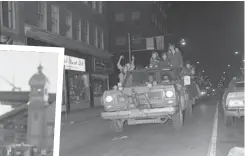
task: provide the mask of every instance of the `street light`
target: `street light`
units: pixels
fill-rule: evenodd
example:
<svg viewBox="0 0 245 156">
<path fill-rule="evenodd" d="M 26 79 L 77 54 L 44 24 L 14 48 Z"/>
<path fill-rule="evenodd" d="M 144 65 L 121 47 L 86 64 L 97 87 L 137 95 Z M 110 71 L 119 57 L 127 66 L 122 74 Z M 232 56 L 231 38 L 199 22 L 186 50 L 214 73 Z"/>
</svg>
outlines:
<svg viewBox="0 0 245 156">
<path fill-rule="evenodd" d="M 200 61 L 196 62 L 198 64 L 201 62 L 198 62 Z"/>
<path fill-rule="evenodd" d="M 240 53 L 236 51 L 236 52 L 233 53 L 236 55 L 238 55 Z"/>
<path fill-rule="evenodd" d="M 230 65 L 229 63 L 228 67 L 232 66 Z"/>
<path fill-rule="evenodd" d="M 181 39 L 180 41 L 180 45 L 183 46 L 187 45 L 186 44 L 186 43 L 185 39 Z"/>
<path fill-rule="evenodd" d="M 226 72 L 223 72 L 224 75 Z"/>
<path fill-rule="evenodd" d="M 202 72 L 204 73 L 206 71 L 203 70 Z"/>
</svg>

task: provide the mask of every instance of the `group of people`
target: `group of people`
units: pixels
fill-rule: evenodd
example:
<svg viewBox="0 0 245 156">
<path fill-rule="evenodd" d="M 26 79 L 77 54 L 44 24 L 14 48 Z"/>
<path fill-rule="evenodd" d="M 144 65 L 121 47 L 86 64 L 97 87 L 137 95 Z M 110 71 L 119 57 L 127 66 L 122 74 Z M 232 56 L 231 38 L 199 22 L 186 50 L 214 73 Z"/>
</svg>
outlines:
<svg viewBox="0 0 245 156">
<path fill-rule="evenodd" d="M 187 61 L 184 65 L 183 60 L 180 50 L 172 44 L 169 44 L 168 52 L 163 52 L 160 58 L 157 52 L 153 52 L 151 57 L 150 59 L 150 63 L 148 68 L 170 68 L 172 69 L 171 74 L 173 80 L 176 80 L 181 78 L 186 75 L 189 75 L 194 78 L 195 71 L 195 67 L 191 65 L 189 61 Z M 121 56 L 120 56 L 117 66 L 120 71 L 119 77 L 119 81 L 122 85 L 123 84 L 125 79 L 127 76 L 131 76 L 131 74 L 126 74 L 129 72 L 135 69 L 135 59 L 133 55 L 131 63 L 126 63 L 123 67 L 121 64 L 121 60 L 125 57 Z M 127 82 L 125 83 L 131 83 L 132 79 L 131 78 L 127 78 Z"/>
</svg>

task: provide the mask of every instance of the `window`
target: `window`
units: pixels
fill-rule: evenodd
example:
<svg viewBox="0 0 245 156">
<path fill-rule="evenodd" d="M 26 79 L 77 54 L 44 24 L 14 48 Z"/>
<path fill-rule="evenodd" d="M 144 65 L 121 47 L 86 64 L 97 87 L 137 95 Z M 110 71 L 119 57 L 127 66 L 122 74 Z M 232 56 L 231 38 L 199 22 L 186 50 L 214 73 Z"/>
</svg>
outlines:
<svg viewBox="0 0 245 156">
<path fill-rule="evenodd" d="M 104 49 L 104 43 L 103 36 L 104 38 L 103 34 L 103 31 L 99 29 L 98 30 L 98 48 Z"/>
<path fill-rule="evenodd" d="M 92 1 L 92 9 L 96 10 L 96 1 Z"/>
<path fill-rule="evenodd" d="M 97 48 L 98 46 L 98 29 L 95 27 L 94 27 L 93 32 L 92 36 L 93 34 L 92 39 L 92 45 Z"/>
<path fill-rule="evenodd" d="M 116 45 L 121 46 L 126 45 L 126 41 L 127 43 L 126 38 L 125 36 L 119 36 L 121 37 L 117 37 L 116 40 Z"/>
<path fill-rule="evenodd" d="M 6 1 L 4 2 L 0 2 L 0 24 L 9 28 L 15 29 L 16 25 L 16 11 L 15 2 L 11 1 Z"/>
<path fill-rule="evenodd" d="M 140 18 L 140 12 L 138 11 L 136 12 L 132 12 L 132 20 L 139 20 Z"/>
<path fill-rule="evenodd" d="M 140 44 L 141 40 L 141 36 L 139 35 L 135 35 L 133 36 L 132 37 L 133 41 L 131 42 L 134 44 Z"/>
<path fill-rule="evenodd" d="M 79 40 L 80 42 L 82 33 L 81 28 L 81 20 L 77 20 L 73 23 L 75 23 L 74 30 L 75 28 L 74 33 L 75 31 L 74 36 L 75 34 L 74 38 L 75 40 Z"/>
<path fill-rule="evenodd" d="M 37 3 L 38 7 L 38 12 L 37 10 L 38 18 L 38 24 L 37 24 L 39 28 L 43 29 L 47 29 L 47 3 L 42 1 L 38 1 Z"/>
<path fill-rule="evenodd" d="M 104 2 L 101 1 L 97 2 L 98 5 L 97 10 L 98 8 L 98 13 L 101 14 L 103 13 L 103 3 Z"/>
<path fill-rule="evenodd" d="M 72 16 L 71 12 L 66 12 L 65 18 L 66 32 L 66 36 L 70 38 L 72 38 Z"/>
<path fill-rule="evenodd" d="M 124 20 L 124 14 L 122 13 L 116 13 L 115 16 L 115 21 L 119 22 L 123 22 Z"/>
<path fill-rule="evenodd" d="M 52 32 L 55 33 L 59 33 L 59 8 L 57 6 L 51 5 L 51 11 L 52 25 Z"/>
<path fill-rule="evenodd" d="M 89 33 L 90 29 L 89 28 L 89 24 L 87 20 L 82 20 L 81 23 L 81 30 L 82 32 L 81 39 L 83 43 L 89 44 Z"/>
</svg>

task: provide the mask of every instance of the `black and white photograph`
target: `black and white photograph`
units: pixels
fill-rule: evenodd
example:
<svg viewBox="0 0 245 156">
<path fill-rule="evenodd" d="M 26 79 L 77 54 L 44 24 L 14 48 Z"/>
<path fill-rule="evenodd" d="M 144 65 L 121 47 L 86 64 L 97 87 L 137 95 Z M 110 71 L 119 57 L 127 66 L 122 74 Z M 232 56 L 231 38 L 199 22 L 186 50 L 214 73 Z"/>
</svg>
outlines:
<svg viewBox="0 0 245 156">
<path fill-rule="evenodd" d="M 63 73 L 64 59 L 64 48 L 41 47 L 17 45 L 1 45 L 0 47 L 0 134 L 0 138 L 1 156 L 36 156 L 43 155 L 52 156 L 53 154 L 55 131 L 55 127 L 60 128 L 60 120 L 56 125 L 56 114 L 60 114 L 61 110 Z M 59 131 L 56 136 L 59 140 Z M 58 110 L 56 105 L 59 105 Z"/>
<path fill-rule="evenodd" d="M 0 120 L 0 133 L 5 142 L 14 142 L 21 138 L 27 141 L 20 141 L 31 145 L 28 149 L 38 151 L 43 155 L 47 154 L 51 146 L 51 139 L 38 139 L 40 134 L 45 132 L 45 137 L 54 135 L 53 148 L 53 156 L 197 156 L 237 156 L 244 155 L 244 110 L 245 106 L 244 89 L 244 1 L 95 1 L 0 1 L 0 43 L 7 46 L 18 45 L 29 47 L 58 47 L 63 48 L 64 54 L 62 61 L 63 65 L 56 66 L 58 59 L 52 54 L 31 53 L 28 49 L 25 55 L 13 54 L 9 53 L 0 57 Z M 32 75 L 41 72 L 51 82 L 43 86 L 42 94 L 35 90 L 35 84 L 40 82 L 36 80 L 31 81 Z M 29 118 L 32 110 L 43 109 L 42 113 Z M 42 107 L 32 106 L 33 101 L 42 100 Z M 49 108 L 53 109 L 56 102 L 56 114 L 48 112 Z M 50 131 L 54 120 L 55 116 L 55 132 Z M 28 56 L 33 59 L 22 60 Z M 52 122 L 48 120 L 51 114 Z M 12 114 L 10 119 L 7 114 Z M 43 96 L 39 100 L 38 95 Z"/>
</svg>

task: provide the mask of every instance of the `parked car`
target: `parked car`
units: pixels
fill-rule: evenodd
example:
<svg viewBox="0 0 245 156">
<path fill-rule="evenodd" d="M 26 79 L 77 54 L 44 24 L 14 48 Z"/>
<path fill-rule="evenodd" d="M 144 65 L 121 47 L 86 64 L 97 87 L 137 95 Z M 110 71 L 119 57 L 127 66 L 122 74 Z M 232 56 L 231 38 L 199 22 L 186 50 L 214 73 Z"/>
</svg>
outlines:
<svg viewBox="0 0 245 156">
<path fill-rule="evenodd" d="M 224 112 L 224 121 L 227 126 L 232 125 L 234 121 L 234 117 L 238 117 L 239 118 L 244 117 L 244 105 L 245 107 L 244 98 L 244 78 L 243 76 L 239 78 L 232 78 L 234 79 L 230 82 L 228 87 L 223 95 L 222 100 L 222 104 Z"/>
</svg>

